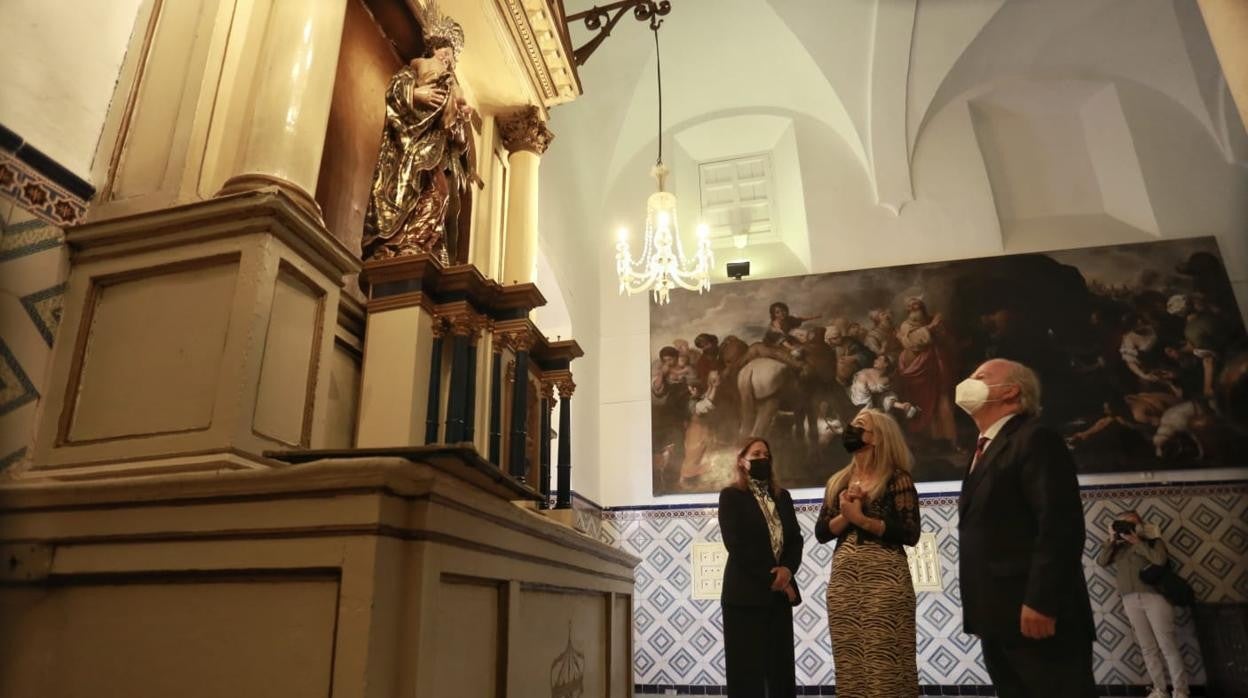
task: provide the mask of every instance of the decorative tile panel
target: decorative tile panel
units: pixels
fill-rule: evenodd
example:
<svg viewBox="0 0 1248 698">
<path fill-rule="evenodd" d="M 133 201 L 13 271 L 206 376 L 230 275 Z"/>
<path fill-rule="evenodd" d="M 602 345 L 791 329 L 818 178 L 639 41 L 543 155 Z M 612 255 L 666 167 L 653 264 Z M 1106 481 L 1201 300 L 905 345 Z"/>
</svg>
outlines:
<svg viewBox="0 0 1248 698">
<path fill-rule="evenodd" d="M 36 409 L 62 310 L 68 264 L 63 231 L 23 207 L 25 203 L 0 195 L 0 320 L 0 408 L 0 476 L 11 475 L 21 469 L 34 433 Z"/>
<path fill-rule="evenodd" d="M 2 338 L 0 338 L 0 418 L 24 405 L 38 399 L 39 395 L 25 371 Z"/>
<path fill-rule="evenodd" d="M 21 302 L 27 313 L 49 348 L 53 345 L 55 334 L 60 322 L 63 306 L 63 301 L 66 288 L 64 282 L 21 297 Z"/>
<path fill-rule="evenodd" d="M 1147 487 L 1109 487 L 1084 490 L 1084 506 L 1088 532 L 1083 562 L 1098 631 L 1093 664 L 1098 685 L 1142 685 L 1148 683 L 1140 651 L 1122 607 L 1112 572 L 1096 564 L 1108 522 L 1121 510 L 1133 508 L 1161 528 L 1180 574 L 1192 582 L 1204 602 L 1242 601 L 1248 598 L 1248 495 L 1248 482 Z M 636 572 L 634 681 L 640 685 L 719 686 L 725 684 L 721 613 L 718 601 L 691 599 L 688 575 L 675 575 L 691 568 L 691 553 L 695 542 L 720 540 L 715 507 L 694 507 L 634 508 L 604 511 L 602 539 L 643 558 Z M 962 611 L 957 579 L 957 507 L 955 495 L 924 496 L 921 509 L 922 531 L 934 533 L 941 561 L 942 592 L 918 592 L 916 618 L 919 684 L 979 686 L 989 683 L 977 638 L 962 633 Z M 825 593 L 833 545 L 820 545 L 812 537 L 819 506 L 818 501 L 798 502 L 797 513 L 806 542 L 803 564 L 796 577 L 805 601 L 794 612 L 795 654 L 799 686 L 824 686 L 836 683 L 827 628 Z M 1181 646 L 1195 685 L 1206 681 L 1189 609 L 1179 609 L 1176 618 Z"/>
</svg>

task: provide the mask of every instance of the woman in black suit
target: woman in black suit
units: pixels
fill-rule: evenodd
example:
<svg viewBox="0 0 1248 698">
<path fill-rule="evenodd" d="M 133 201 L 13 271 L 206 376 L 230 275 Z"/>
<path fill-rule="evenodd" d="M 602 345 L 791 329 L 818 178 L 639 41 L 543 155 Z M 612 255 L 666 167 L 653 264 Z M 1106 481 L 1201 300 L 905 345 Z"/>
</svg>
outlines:
<svg viewBox="0 0 1248 698">
<path fill-rule="evenodd" d="M 721 594 L 728 696 L 732 698 L 788 698 L 795 695 L 792 607 L 801 602 L 794 577 L 801 560 L 803 541 L 790 494 L 776 486 L 769 445 L 765 439 L 753 438 L 740 451 L 736 466 L 736 482 L 720 491 L 719 524 L 728 555 Z"/>
</svg>

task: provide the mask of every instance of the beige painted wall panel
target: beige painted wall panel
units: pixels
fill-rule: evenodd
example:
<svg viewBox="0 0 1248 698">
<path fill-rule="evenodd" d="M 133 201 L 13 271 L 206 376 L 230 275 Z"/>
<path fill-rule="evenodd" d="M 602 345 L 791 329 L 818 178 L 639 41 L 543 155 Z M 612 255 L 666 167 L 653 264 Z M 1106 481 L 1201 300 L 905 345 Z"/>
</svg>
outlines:
<svg viewBox="0 0 1248 698">
<path fill-rule="evenodd" d="M 77 398 L 68 432 L 68 442 L 81 442 L 126 436 L 171 433 L 208 429 L 211 421 L 238 272 L 237 259 L 211 266 L 185 269 L 104 285 L 97 290 L 78 383 Z"/>
<path fill-rule="evenodd" d="M 429 387 L 429 367 L 432 344 L 431 322 L 427 313 L 418 306 L 370 314 L 366 329 L 365 352 L 366 361 L 362 376 L 357 446 L 363 448 L 419 445 L 424 443 L 427 398 Z"/>
<path fill-rule="evenodd" d="M 362 371 L 360 360 L 355 353 L 336 343 L 331 358 L 328 412 L 328 420 L 324 448 L 350 448 L 354 446 Z"/>
<path fill-rule="evenodd" d="M 509 667 L 518 680 L 516 685 L 534 689 L 529 695 L 556 695 L 555 684 L 564 674 L 574 674 L 574 666 L 579 664 L 583 677 L 580 696 L 607 696 L 606 638 L 607 594 L 521 589 L 519 626 L 523 629 L 523 641 L 512 647 Z"/>
<path fill-rule="evenodd" d="M 138 696 L 177 696 L 181 698 L 322 697 L 329 695 L 338 586 L 335 580 L 163 583 L 66 586 L 48 590 L 28 588 L 0 588 L 0 666 L 0 695 L 51 698 L 134 698 Z"/>
<path fill-rule="evenodd" d="M 498 695 L 498 681 L 500 587 L 494 584 L 463 583 L 443 581 L 439 588 L 436 618 L 438 643 L 434 648 L 434 695 L 485 697 Z"/>
<path fill-rule="evenodd" d="M 316 369 L 316 350 L 323 318 L 324 298 L 320 291 L 311 287 L 284 264 L 277 276 L 261 368 L 253 427 L 256 433 L 289 445 L 309 445 L 311 382 L 310 373 Z"/>
<path fill-rule="evenodd" d="M 143 81 L 132 112 L 130 127 L 112 187 L 112 199 L 122 199 L 163 190 L 168 180 L 185 160 L 184 142 L 197 104 L 211 36 L 212 20 L 220 0 L 177 0 L 176 4 L 166 0 L 160 14 L 148 56 L 143 68 Z"/>
</svg>

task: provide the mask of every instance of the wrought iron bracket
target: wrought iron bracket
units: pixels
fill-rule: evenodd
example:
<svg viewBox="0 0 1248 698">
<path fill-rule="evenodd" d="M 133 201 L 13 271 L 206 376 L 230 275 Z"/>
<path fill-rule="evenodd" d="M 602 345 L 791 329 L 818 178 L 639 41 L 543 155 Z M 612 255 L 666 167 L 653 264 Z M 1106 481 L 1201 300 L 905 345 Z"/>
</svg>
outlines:
<svg viewBox="0 0 1248 698">
<path fill-rule="evenodd" d="M 594 52 L 611 33 L 614 28 L 631 8 L 634 17 L 637 21 L 648 22 L 650 30 L 657 30 L 662 24 L 660 17 L 667 15 L 671 9 L 670 0 L 620 0 L 600 7 L 596 5 L 588 10 L 566 16 L 566 21 L 569 26 L 578 21 L 583 21 L 586 29 L 598 33 L 585 44 L 574 51 L 574 59 L 577 66 L 583 66 Z"/>
</svg>

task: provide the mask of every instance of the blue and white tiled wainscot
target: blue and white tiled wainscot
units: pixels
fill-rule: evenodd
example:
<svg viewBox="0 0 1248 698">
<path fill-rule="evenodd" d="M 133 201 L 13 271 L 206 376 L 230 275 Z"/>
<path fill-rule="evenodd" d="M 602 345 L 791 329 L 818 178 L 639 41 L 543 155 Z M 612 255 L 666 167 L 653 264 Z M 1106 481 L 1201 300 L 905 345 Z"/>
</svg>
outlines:
<svg viewBox="0 0 1248 698">
<path fill-rule="evenodd" d="M 1109 521 L 1122 509 L 1135 509 L 1160 527 L 1181 572 L 1205 602 L 1244 602 L 1248 594 L 1248 481 L 1147 486 L 1112 486 L 1085 488 L 1083 495 L 1088 532 L 1083 559 L 1098 630 L 1094 662 L 1097 683 L 1106 686 L 1140 686 L 1148 683 L 1140 650 L 1134 640 L 1111 574 L 1095 563 Z M 720 687 L 726 682 L 719 601 L 692 600 L 691 551 L 694 543 L 721 539 L 714 506 L 698 505 L 617 507 L 603 512 L 602 538 L 643 559 L 636 571 L 634 673 L 637 686 Z M 917 623 L 920 684 L 926 686 L 983 686 L 989 683 L 977 640 L 961 632 L 961 608 L 956 569 L 958 551 L 956 494 L 922 495 L 922 530 L 934 533 L 941 557 L 943 592 L 918 592 Z M 805 601 L 795 612 L 797 679 L 801 687 L 831 686 L 836 680 L 826 620 L 825 589 L 833 548 L 815 542 L 812 529 L 820 506 L 818 500 L 798 500 L 797 513 L 806 541 L 803 563 L 797 577 Z M 1206 682 L 1190 612 L 1182 609 L 1178 615 L 1180 640 L 1193 685 Z"/>
</svg>

